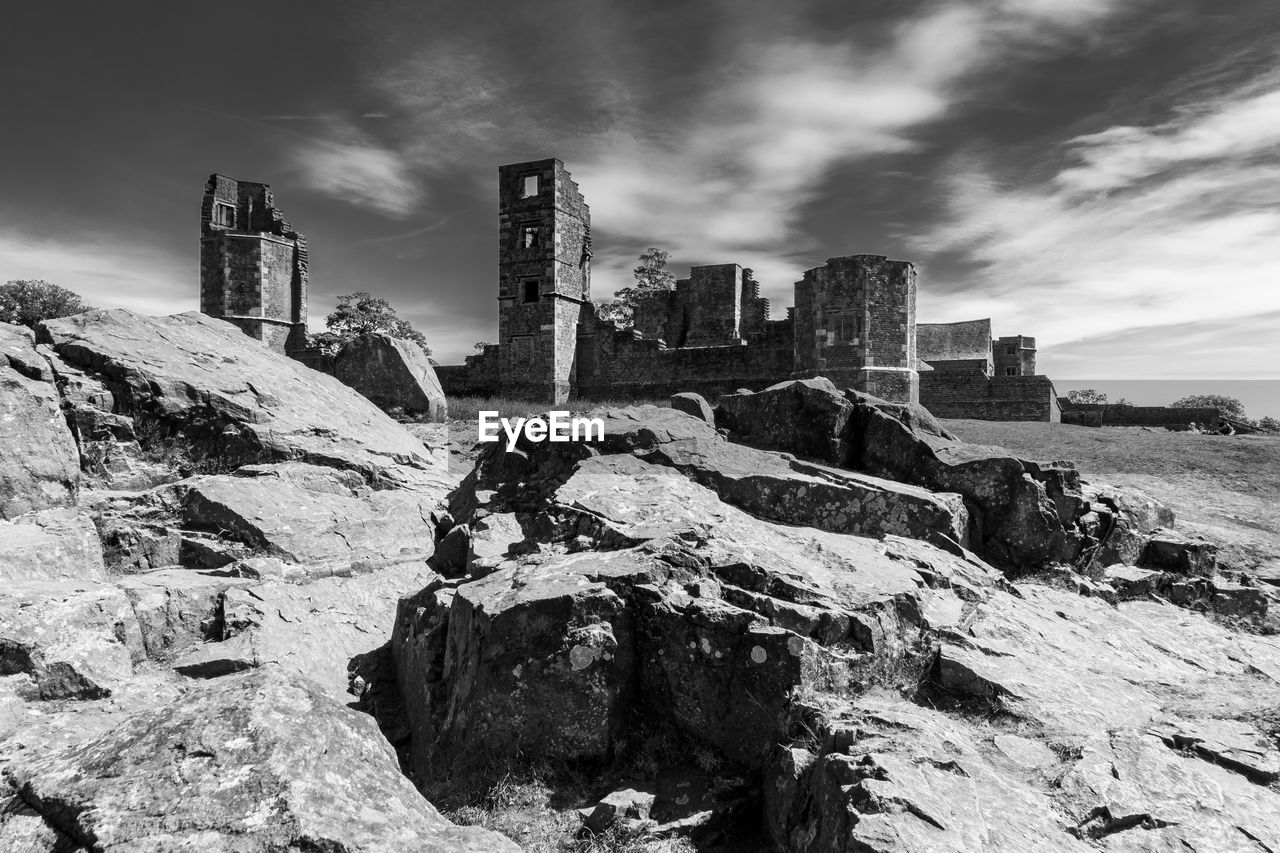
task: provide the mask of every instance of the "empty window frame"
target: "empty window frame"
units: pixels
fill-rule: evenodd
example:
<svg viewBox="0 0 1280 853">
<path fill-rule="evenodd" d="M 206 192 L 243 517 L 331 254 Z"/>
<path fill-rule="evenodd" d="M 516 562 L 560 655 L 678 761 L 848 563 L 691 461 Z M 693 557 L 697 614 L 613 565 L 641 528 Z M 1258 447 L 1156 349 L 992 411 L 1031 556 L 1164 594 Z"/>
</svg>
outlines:
<svg viewBox="0 0 1280 853">
<path fill-rule="evenodd" d="M 235 209 L 232 205 L 220 202 L 215 202 L 213 210 L 213 224 L 224 227 L 235 227 Z"/>
<path fill-rule="evenodd" d="M 521 286 L 522 300 L 525 303 L 534 303 L 539 301 L 540 297 L 540 279 L 534 278 L 522 280 Z"/>
<path fill-rule="evenodd" d="M 520 249 L 536 249 L 540 247 L 541 243 L 541 229 L 539 225 L 535 223 L 522 225 L 520 236 Z"/>
<path fill-rule="evenodd" d="M 1017 355 L 1018 349 L 1016 345 L 1010 345 L 1005 348 L 1006 355 Z"/>
<path fill-rule="evenodd" d="M 832 325 L 835 345 L 846 345 L 854 343 L 859 337 L 860 331 L 860 325 L 859 318 L 855 315 L 838 315 L 833 318 Z"/>
<path fill-rule="evenodd" d="M 1018 367 L 1006 367 L 1004 370 L 1006 376 L 1014 376 L 1018 375 Z"/>
<path fill-rule="evenodd" d="M 521 181 L 521 198 L 527 198 L 540 194 L 540 176 L 535 173 L 522 176 Z"/>
</svg>

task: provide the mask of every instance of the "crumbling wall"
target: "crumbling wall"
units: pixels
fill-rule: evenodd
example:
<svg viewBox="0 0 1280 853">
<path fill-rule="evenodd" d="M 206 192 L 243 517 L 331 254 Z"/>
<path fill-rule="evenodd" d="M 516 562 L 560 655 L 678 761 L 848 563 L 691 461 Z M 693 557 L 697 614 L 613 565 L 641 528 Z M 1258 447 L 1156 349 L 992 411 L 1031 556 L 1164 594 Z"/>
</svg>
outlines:
<svg viewBox="0 0 1280 853">
<path fill-rule="evenodd" d="M 695 391 L 711 398 L 744 387 L 759 390 L 784 379 L 790 374 L 793 361 L 793 325 L 790 320 L 768 321 L 760 333 L 749 341 L 719 346 L 673 348 L 656 339 L 645 337 L 634 330 L 619 330 L 611 323 L 599 320 L 591 311 L 580 326 L 577 395 L 586 399 L 656 398 L 682 391 Z"/>
<path fill-rule="evenodd" d="M 735 264 L 692 266 L 689 278 L 678 280 L 672 291 L 653 291 L 639 294 L 634 307 L 632 327 L 646 338 L 663 340 L 670 348 L 716 346 L 735 344 L 763 333 L 769 314 L 769 300 L 759 297 L 759 284 L 752 278 L 752 271 Z"/>
<path fill-rule="evenodd" d="M 979 373 L 966 374 L 942 372 L 920 373 L 920 403 L 937 417 L 1006 421 L 1032 421 L 1057 422 L 1063 418 L 1052 383 L 1047 376 L 989 376 Z"/>
<path fill-rule="evenodd" d="M 463 365 L 436 366 L 435 370 L 445 394 L 452 397 L 464 396 L 487 397 L 497 396 L 501 393 L 500 374 L 500 358 L 499 345 L 491 344 L 485 347 L 481 353 L 466 358 Z"/>
</svg>

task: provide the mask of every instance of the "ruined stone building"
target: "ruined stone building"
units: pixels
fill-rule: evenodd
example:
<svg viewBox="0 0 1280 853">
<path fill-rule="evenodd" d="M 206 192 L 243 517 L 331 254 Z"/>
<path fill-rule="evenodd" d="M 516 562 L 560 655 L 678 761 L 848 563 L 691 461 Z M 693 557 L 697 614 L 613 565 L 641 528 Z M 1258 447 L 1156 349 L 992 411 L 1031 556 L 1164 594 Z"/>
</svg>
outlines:
<svg viewBox="0 0 1280 853">
<path fill-rule="evenodd" d="M 915 399 L 917 392 L 915 341 L 915 272 L 912 264 L 867 254 L 831 259 L 796 282 L 796 306 L 785 319 L 773 320 L 750 270 L 733 263 L 695 267 L 673 290 L 644 294 L 637 304 L 632 328 L 622 328 L 598 316 L 590 294 L 590 208 L 561 161 L 550 159 L 501 166 L 499 170 L 499 341 L 460 365 L 438 368 L 442 383 L 449 394 L 501 395 L 560 402 L 573 398 L 593 399 L 658 396 L 687 389 L 714 396 L 744 387 L 756 389 L 793 377 L 823 376 L 895 400 Z"/>
<path fill-rule="evenodd" d="M 202 202 L 200 230 L 200 311 L 231 322 L 272 350 L 284 353 L 300 350 L 306 346 L 308 255 L 306 238 L 295 230 L 276 207 L 270 186 L 214 174 L 208 178 Z"/>
<path fill-rule="evenodd" d="M 1061 421 L 1061 411 L 1051 379 L 1036 373 L 1036 343 L 1034 338 L 1020 335 L 993 338 L 991 319 L 945 324 L 918 324 L 916 332 L 920 374 L 920 402 L 937 416 L 950 418 Z"/>
<path fill-rule="evenodd" d="M 787 379 L 821 376 L 892 401 L 921 401 L 939 416 L 1050 420 L 1060 417 L 1051 382 L 1035 373 L 1035 340 L 1026 336 L 992 339 L 990 319 L 954 324 L 916 324 L 917 276 L 913 264 L 867 253 L 833 258 L 805 272 L 794 285 L 794 307 L 775 320 L 751 270 L 734 263 L 697 266 L 671 290 L 641 294 L 631 327 L 600 319 L 590 293 L 592 247 L 590 210 L 583 194 L 559 159 L 544 159 L 499 167 L 498 341 L 462 364 L 435 369 L 448 395 L 504 396 L 559 404 L 571 399 L 636 399 L 694 390 L 711 398 L 743 388 L 758 390 Z M 213 174 L 207 182 L 201 209 L 201 311 L 238 325 L 246 334 L 319 370 L 335 373 L 334 355 L 306 347 L 307 243 L 275 207 L 270 186 Z"/>
</svg>

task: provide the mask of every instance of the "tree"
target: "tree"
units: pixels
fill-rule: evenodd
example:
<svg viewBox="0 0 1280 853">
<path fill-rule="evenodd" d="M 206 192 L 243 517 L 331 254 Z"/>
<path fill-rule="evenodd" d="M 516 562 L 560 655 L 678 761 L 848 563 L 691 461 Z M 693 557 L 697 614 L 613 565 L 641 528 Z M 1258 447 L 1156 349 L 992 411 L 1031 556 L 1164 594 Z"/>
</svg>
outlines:
<svg viewBox="0 0 1280 853">
<path fill-rule="evenodd" d="M 428 357 L 432 353 L 424 335 L 414 329 L 408 321 L 398 317 L 394 308 L 384 299 L 375 297 L 367 292 L 361 291 L 339 297 L 337 307 L 325 320 L 328 331 L 311 336 L 311 344 L 331 350 L 335 350 L 359 335 L 367 333 L 382 333 L 416 342 Z"/>
<path fill-rule="evenodd" d="M 483 352 L 486 347 L 494 345 L 490 342 L 484 341 L 479 341 L 474 344 L 474 348 L 476 352 Z"/>
<path fill-rule="evenodd" d="M 1224 395 L 1209 394 L 1207 395 L 1191 395 L 1184 397 L 1168 405 L 1172 408 L 1217 408 L 1223 415 L 1236 420 L 1246 420 L 1246 414 L 1242 403 L 1238 399 Z"/>
<path fill-rule="evenodd" d="M 623 288 L 615 292 L 616 301 L 602 304 L 597 310 L 599 317 L 628 327 L 633 322 L 634 310 L 643 293 L 675 289 L 675 276 L 666 269 L 669 255 L 667 251 L 651 247 L 639 255 L 639 263 L 633 270 L 634 286 Z"/>
<path fill-rule="evenodd" d="M 33 327 L 40 321 L 78 314 L 90 308 L 76 293 L 43 280 L 11 280 L 0 286 L 0 321 Z"/>
<path fill-rule="evenodd" d="M 1067 395 L 1070 402 L 1077 404 L 1106 404 L 1108 401 L 1107 395 L 1092 389 L 1083 389 L 1081 390 L 1072 390 Z"/>
<path fill-rule="evenodd" d="M 1267 432 L 1280 432 L 1280 420 L 1270 416 L 1266 416 L 1258 420 L 1257 424 L 1260 429 Z"/>
</svg>

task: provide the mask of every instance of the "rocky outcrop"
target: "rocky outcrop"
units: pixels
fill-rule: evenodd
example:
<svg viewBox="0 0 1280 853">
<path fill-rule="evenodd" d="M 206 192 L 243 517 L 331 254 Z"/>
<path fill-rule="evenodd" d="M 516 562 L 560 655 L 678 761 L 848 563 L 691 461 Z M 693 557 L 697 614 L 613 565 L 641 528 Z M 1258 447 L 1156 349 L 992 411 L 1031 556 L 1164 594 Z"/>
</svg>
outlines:
<svg viewBox="0 0 1280 853">
<path fill-rule="evenodd" d="M 68 578 L 88 580 L 106 580 L 106 574 L 98 532 L 89 514 L 75 509 L 49 509 L 19 516 L 10 522 L 0 521 L 0 581 L 13 581 Z"/>
<path fill-rule="evenodd" d="M 226 323 L 195 315 L 160 319 L 97 311 L 43 324 L 38 346 L 27 332 L 0 333 L 0 409 L 20 420 L 0 419 L 0 581 L 0 765 L 11 785 L 0 790 L 0 849 L 340 849 L 507 850 L 515 847 L 495 833 L 453 827 L 401 777 L 390 748 L 367 717 L 340 707 L 353 701 L 350 668 L 389 641 L 398 598 L 438 578 L 427 568 L 448 487 L 447 460 L 350 388 L 263 348 Z"/>
<path fill-rule="evenodd" d="M 369 718 L 342 707 L 306 681 L 268 667 L 255 673 L 207 683 L 165 707 L 131 716 L 110 731 L 78 747 L 20 758 L 5 769 L 12 805 L 4 811 L 39 817 L 52 835 L 92 849 L 233 849 L 243 851 L 298 849 L 358 851 L 518 851 L 518 847 L 494 832 L 451 825 L 399 774 L 394 755 Z"/>
<path fill-rule="evenodd" d="M 989 559 L 1014 572 L 1060 564 L 1075 565 L 1095 575 L 1117 563 L 1134 564 L 1143 553 L 1150 533 L 1173 522 L 1172 514 L 1151 499 L 1131 491 L 1084 485 L 1071 463 L 1020 459 L 1001 448 L 972 445 L 960 441 L 919 405 L 889 403 L 856 391 L 841 392 L 825 379 L 784 382 L 760 393 L 728 395 L 717 400 L 716 421 L 734 441 L 793 453 L 937 493 L 952 493 L 962 497 L 970 524 L 963 541 Z"/>
<path fill-rule="evenodd" d="M 213 677 L 269 664 L 308 677 L 334 698 L 349 702 L 349 672 L 353 659 L 383 646 L 391 637 L 399 597 L 434 580 L 437 576 L 418 563 L 407 563 L 356 577 L 319 579 L 304 585 L 274 581 L 252 584 L 233 584 L 222 593 L 209 624 L 212 629 L 195 635 L 180 651 L 167 658 L 178 672 L 194 677 Z"/>
<path fill-rule="evenodd" d="M 410 416 L 425 416 L 435 421 L 447 418 L 447 403 L 441 385 L 425 352 L 415 342 L 380 333 L 365 333 L 347 342 L 335 356 L 333 372 L 339 380 L 358 391 L 385 411 L 395 411 Z"/>
<path fill-rule="evenodd" d="M 146 432 L 149 444 L 182 447 L 197 468 L 202 463 L 233 468 L 245 464 L 294 460 L 354 471 L 372 485 L 438 488 L 444 484 L 443 473 L 418 442 L 369 402 L 336 380 L 262 348 L 230 324 L 196 313 L 153 319 L 122 310 L 96 310 L 42 324 L 38 335 L 60 359 L 95 378 L 110 391 L 115 412 L 133 420 L 135 432 Z"/>
<path fill-rule="evenodd" d="M 957 626 L 1001 578 L 975 558 L 881 532 L 878 540 L 768 520 L 734 505 L 747 502 L 732 487 L 736 477 L 776 475 L 779 488 L 812 489 L 815 481 L 780 455 L 729 445 L 703 423 L 681 412 L 651 408 L 605 412 L 603 455 L 565 456 L 548 445 L 488 449 L 475 475 L 454 496 L 454 530 L 475 529 L 501 516 L 529 519 L 507 527 L 505 546 L 470 564 L 471 577 L 436 582 L 401 602 L 391 648 L 411 734 L 411 767 L 427 786 L 449 777 L 464 786 L 511 761 L 608 762 L 633 738 L 638 719 L 666 726 L 735 764 L 759 770 L 793 723 L 793 697 L 810 690 L 842 690 L 911 679 L 928 657 L 928 636 L 945 626 Z M 807 510 L 775 503 L 769 514 L 803 525 Z M 898 503 L 882 518 L 887 525 L 908 516 Z M 892 492 L 905 503 L 915 492 Z"/>
<path fill-rule="evenodd" d="M 244 576 L 267 576 L 298 580 L 334 575 L 359 574 L 402 562 L 423 562 L 434 553 L 435 517 L 441 508 L 441 493 L 415 489 L 371 490 L 355 472 L 293 462 L 240 467 L 233 475 L 200 475 L 126 498 L 115 497 L 98 505 L 99 523 L 118 569 L 127 571 L 166 565 L 225 569 Z"/>
<path fill-rule="evenodd" d="M 28 512 L 74 504 L 80 485 L 80 463 L 74 440 L 60 409 L 59 399 L 47 362 L 37 353 L 31 332 L 23 327 L 0 323 L 0 519 L 10 519 Z"/>
</svg>

